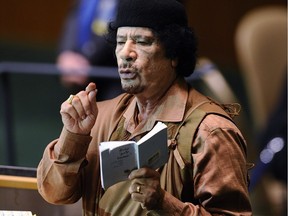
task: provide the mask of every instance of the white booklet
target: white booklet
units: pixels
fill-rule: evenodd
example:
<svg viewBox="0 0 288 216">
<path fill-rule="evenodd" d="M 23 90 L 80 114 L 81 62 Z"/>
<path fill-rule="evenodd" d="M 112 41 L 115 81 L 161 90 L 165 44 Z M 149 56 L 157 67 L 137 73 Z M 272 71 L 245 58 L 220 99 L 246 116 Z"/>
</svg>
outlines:
<svg viewBox="0 0 288 216">
<path fill-rule="evenodd" d="M 169 152 L 167 144 L 167 127 L 163 122 L 158 122 L 151 131 L 141 138 L 138 142 L 132 141 L 113 141 L 101 142 L 99 146 L 100 156 L 100 160 L 101 182 L 103 188 L 106 189 L 112 185 L 118 182 L 122 181 L 127 180 L 128 176 L 132 170 L 137 169 L 144 167 L 148 167 L 153 169 L 157 169 L 166 163 L 168 159 L 168 154 Z"/>
<path fill-rule="evenodd" d="M 31 211 L 16 211 L 0 210 L 0 216 L 37 216 L 33 214 L 32 213 Z"/>
</svg>

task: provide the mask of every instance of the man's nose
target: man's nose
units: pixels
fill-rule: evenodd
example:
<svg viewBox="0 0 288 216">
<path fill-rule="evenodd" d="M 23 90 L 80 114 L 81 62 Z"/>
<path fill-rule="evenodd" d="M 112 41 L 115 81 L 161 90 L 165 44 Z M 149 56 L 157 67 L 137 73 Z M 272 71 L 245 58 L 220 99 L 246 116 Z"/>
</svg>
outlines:
<svg viewBox="0 0 288 216">
<path fill-rule="evenodd" d="M 133 41 L 127 40 L 124 45 L 120 53 L 120 58 L 124 61 L 128 62 L 136 60 L 137 56 L 135 49 L 135 43 L 134 45 Z"/>
</svg>

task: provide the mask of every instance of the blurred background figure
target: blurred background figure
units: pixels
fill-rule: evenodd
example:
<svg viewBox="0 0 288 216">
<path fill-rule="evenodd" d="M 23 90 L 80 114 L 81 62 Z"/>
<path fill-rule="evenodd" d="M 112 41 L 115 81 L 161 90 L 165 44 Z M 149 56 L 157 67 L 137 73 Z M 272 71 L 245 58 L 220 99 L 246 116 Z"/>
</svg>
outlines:
<svg viewBox="0 0 288 216">
<path fill-rule="evenodd" d="M 272 209 L 273 215 L 286 216 L 287 214 L 287 75 L 285 72 L 285 77 L 280 94 L 280 96 L 273 112 L 269 115 L 266 127 L 261 131 L 257 140 L 259 144 L 259 158 L 251 175 L 251 190 L 253 190 L 261 181 L 266 190 L 269 200 L 272 205 Z"/>
<path fill-rule="evenodd" d="M 240 22 L 236 32 L 236 49 L 245 84 L 248 93 L 248 100 L 251 112 L 251 119 L 253 134 L 253 142 L 256 148 L 255 166 L 251 173 L 251 183 L 250 188 L 252 195 L 257 197 L 257 202 L 254 206 L 255 209 L 259 208 L 266 209 L 267 215 L 271 215 L 278 216 L 287 215 L 287 9 L 285 6 L 271 5 L 254 9 L 247 13 Z M 261 205 L 261 200 L 265 195 L 267 203 Z"/>
<path fill-rule="evenodd" d="M 57 65 L 61 72 L 61 80 L 63 85 L 76 91 L 83 88 L 90 81 L 89 72 L 93 66 L 116 66 L 116 61 L 112 47 L 107 43 L 104 36 L 107 30 L 107 23 L 114 18 L 117 12 L 117 8 L 118 0 L 75 0 L 72 9 L 70 12 L 64 25 L 63 31 L 59 47 L 59 54 L 57 58 Z M 99 88 L 103 85 L 103 82 L 98 82 L 96 81 Z"/>
</svg>

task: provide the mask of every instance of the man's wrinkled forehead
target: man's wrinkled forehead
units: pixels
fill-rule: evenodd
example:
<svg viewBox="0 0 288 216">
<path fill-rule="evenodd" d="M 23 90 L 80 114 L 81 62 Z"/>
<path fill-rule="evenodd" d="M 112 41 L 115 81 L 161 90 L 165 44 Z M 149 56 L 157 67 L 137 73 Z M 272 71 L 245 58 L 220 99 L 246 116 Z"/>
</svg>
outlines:
<svg viewBox="0 0 288 216">
<path fill-rule="evenodd" d="M 131 36 L 139 38 L 154 38 L 154 34 L 152 30 L 152 29 L 147 28 L 143 27 L 119 27 L 117 31 L 117 38 L 122 37 L 127 37 Z"/>
</svg>

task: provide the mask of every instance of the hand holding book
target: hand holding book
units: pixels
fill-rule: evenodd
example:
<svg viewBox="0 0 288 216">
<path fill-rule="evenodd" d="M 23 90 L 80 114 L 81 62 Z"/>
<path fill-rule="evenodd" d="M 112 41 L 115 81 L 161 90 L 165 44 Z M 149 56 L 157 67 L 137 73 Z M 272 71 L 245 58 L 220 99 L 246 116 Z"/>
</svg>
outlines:
<svg viewBox="0 0 288 216">
<path fill-rule="evenodd" d="M 101 179 L 102 187 L 106 189 L 117 182 L 127 180 L 128 176 L 133 169 L 138 169 L 142 167 L 148 167 L 154 169 L 156 169 L 162 166 L 167 162 L 168 158 L 167 133 L 167 127 L 163 122 L 158 122 L 152 130 L 144 136 L 137 142 L 133 141 L 115 141 L 101 142 L 99 147 L 100 153 L 100 163 Z"/>
</svg>

